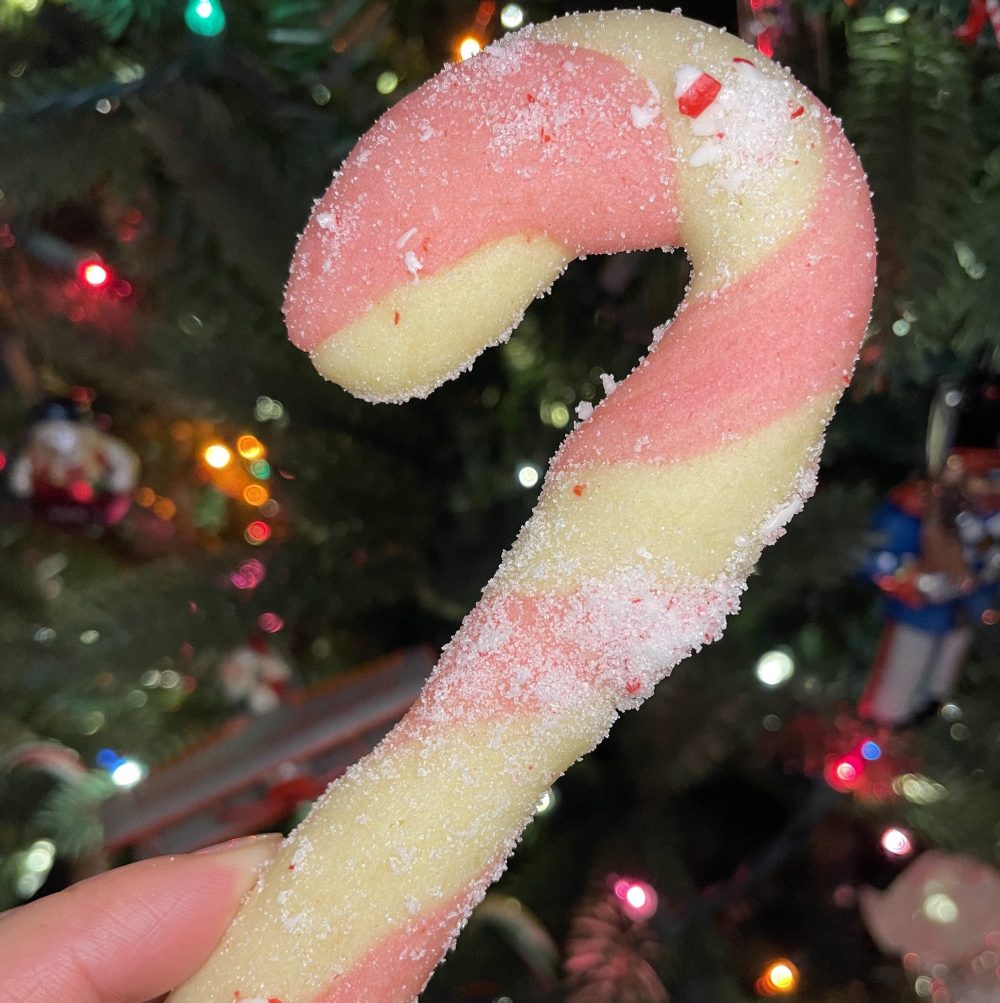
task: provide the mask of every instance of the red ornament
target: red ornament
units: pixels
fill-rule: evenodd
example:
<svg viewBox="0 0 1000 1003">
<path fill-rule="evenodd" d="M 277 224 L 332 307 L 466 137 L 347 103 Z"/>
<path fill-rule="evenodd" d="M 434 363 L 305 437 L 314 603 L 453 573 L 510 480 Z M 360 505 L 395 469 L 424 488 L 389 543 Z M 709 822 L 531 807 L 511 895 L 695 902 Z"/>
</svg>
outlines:
<svg viewBox="0 0 1000 1003">
<path fill-rule="evenodd" d="M 1000 45 L 1000 0 L 972 0 L 966 19 L 954 32 L 955 38 L 966 44 L 973 44 L 978 40 L 988 18 L 993 29 L 998 45 Z"/>
</svg>

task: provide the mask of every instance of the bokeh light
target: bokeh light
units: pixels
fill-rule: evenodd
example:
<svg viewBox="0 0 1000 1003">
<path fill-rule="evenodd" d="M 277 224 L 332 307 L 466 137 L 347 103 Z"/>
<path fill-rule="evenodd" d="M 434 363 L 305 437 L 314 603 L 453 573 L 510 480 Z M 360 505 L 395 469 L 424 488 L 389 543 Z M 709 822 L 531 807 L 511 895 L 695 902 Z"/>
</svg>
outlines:
<svg viewBox="0 0 1000 1003">
<path fill-rule="evenodd" d="M 789 960 L 782 958 L 769 963 L 755 984 L 758 995 L 767 996 L 787 995 L 794 992 L 798 986 L 800 977 L 797 967 Z"/>
<path fill-rule="evenodd" d="M 517 29 L 524 23 L 525 17 L 525 13 L 523 9 L 520 5 L 513 3 L 509 3 L 502 8 L 500 14 L 500 22 L 503 27 L 510 30 Z"/>
<path fill-rule="evenodd" d="M 658 904 L 658 897 L 656 892 L 650 884 L 641 880 L 626 878 L 619 878 L 614 881 L 613 888 L 614 893 L 619 902 L 623 912 L 632 919 L 638 921 L 646 920 L 653 916 L 657 910 Z"/>
<path fill-rule="evenodd" d="M 907 857 L 913 852 L 912 838 L 907 830 L 897 827 L 890 827 L 883 831 L 880 840 L 881 845 L 885 852 L 893 857 Z"/>
<path fill-rule="evenodd" d="M 216 442 L 209 445 L 202 451 L 202 456 L 207 465 L 215 469 L 222 469 L 229 465 L 232 460 L 232 452 L 228 447 L 221 443 Z"/>
<path fill-rule="evenodd" d="M 458 59 L 463 61 L 473 57 L 481 51 L 483 47 L 481 41 L 473 36 L 467 35 L 458 42 L 456 49 Z"/>
<path fill-rule="evenodd" d="M 255 460 L 265 455 L 265 450 L 263 445 L 258 438 L 250 434 L 243 434 L 237 440 L 236 446 L 239 454 L 242 458 L 249 460 Z"/>
<path fill-rule="evenodd" d="M 770 687 L 777 687 L 791 678 L 795 671 L 794 661 L 790 653 L 784 649 L 775 649 L 765 653 L 759 658 L 755 667 L 756 678 L 764 685 Z"/>
<path fill-rule="evenodd" d="M 271 535 L 271 528 L 269 524 L 262 520 L 255 520 L 246 527 L 244 536 L 247 541 L 253 545 L 260 545 L 267 541 Z"/>
<path fill-rule="evenodd" d="M 111 282 L 111 272 L 101 261 L 92 258 L 80 262 L 77 269 L 79 277 L 87 286 L 97 289 L 106 287 Z"/>
<path fill-rule="evenodd" d="M 536 486 L 539 482 L 541 478 L 541 469 L 536 465 L 529 462 L 518 464 L 515 470 L 515 476 L 521 487 L 528 489 Z"/>
</svg>

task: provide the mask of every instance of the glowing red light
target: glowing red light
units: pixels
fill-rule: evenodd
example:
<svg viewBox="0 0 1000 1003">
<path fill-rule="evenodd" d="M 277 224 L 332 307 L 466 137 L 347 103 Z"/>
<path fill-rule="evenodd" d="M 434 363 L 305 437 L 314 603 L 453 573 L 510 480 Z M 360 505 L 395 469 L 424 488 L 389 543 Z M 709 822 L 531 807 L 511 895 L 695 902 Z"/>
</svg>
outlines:
<svg viewBox="0 0 1000 1003">
<path fill-rule="evenodd" d="M 630 918 L 638 921 L 648 919 L 657 911 L 658 899 L 656 892 L 648 883 L 636 880 L 620 878 L 614 882 L 613 889 L 615 896 L 620 900 L 622 909 Z"/>
<path fill-rule="evenodd" d="M 111 273 L 105 265 L 96 259 L 89 259 L 80 263 L 78 267 L 78 275 L 86 285 L 96 289 L 106 287 L 111 279 Z"/>
<path fill-rule="evenodd" d="M 261 614 L 258 618 L 257 623 L 260 629 L 268 633 L 277 633 L 283 628 L 284 622 L 281 616 L 273 612 L 267 612 Z"/>
<path fill-rule="evenodd" d="M 271 535 L 271 528 L 269 524 L 261 520 L 255 520 L 246 527 L 245 534 L 247 541 L 253 544 L 259 544 L 268 540 Z"/>
<path fill-rule="evenodd" d="M 825 778 L 830 787 L 839 792 L 848 792 L 857 788 L 863 782 L 864 762 L 858 755 L 850 754 L 845 756 L 828 761 L 824 773 Z"/>
</svg>

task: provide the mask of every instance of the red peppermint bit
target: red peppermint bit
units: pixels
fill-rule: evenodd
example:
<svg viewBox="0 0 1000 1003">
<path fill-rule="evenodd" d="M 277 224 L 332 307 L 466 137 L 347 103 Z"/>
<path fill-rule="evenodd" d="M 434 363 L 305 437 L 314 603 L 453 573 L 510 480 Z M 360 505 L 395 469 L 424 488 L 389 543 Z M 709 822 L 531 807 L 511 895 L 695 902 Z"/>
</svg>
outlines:
<svg viewBox="0 0 1000 1003">
<path fill-rule="evenodd" d="M 540 130 L 540 136 L 543 142 L 549 142 L 552 140 L 552 136 L 545 131 L 543 126 Z"/>
<path fill-rule="evenodd" d="M 790 112 L 790 118 L 794 120 L 798 118 L 804 114 L 805 110 L 804 106 L 799 105 Z"/>
<path fill-rule="evenodd" d="M 732 60 L 733 63 L 743 63 L 751 66 L 755 65 L 753 61 L 747 58 L 743 57 L 734 57 Z"/>
<path fill-rule="evenodd" d="M 293 871 L 296 869 L 296 865 L 294 863 L 290 863 L 287 868 L 289 871 Z"/>
<path fill-rule="evenodd" d="M 536 99 L 535 98 L 533 94 L 529 93 L 526 96 L 526 98 L 528 103 L 534 103 Z"/>
<path fill-rule="evenodd" d="M 283 1001 L 276 997 L 269 997 L 267 1003 L 283 1003 Z"/>
<path fill-rule="evenodd" d="M 702 72 L 694 81 L 678 98 L 678 108 L 682 115 L 694 118 L 700 116 L 715 100 L 721 90 L 722 84 L 707 73 Z"/>
<path fill-rule="evenodd" d="M 579 497 L 583 495 L 585 489 L 585 485 L 581 483 L 575 484 L 572 490 L 574 495 Z"/>
<path fill-rule="evenodd" d="M 420 249 L 425 253 L 429 252 L 430 248 L 431 241 L 429 236 L 425 236 L 420 245 Z"/>
<path fill-rule="evenodd" d="M 635 597 L 631 599 L 631 603 L 634 604 L 640 604 L 642 603 L 642 599 L 638 597 Z"/>
<path fill-rule="evenodd" d="M 626 694 L 633 695 L 641 689 L 641 681 L 637 679 L 632 679 L 627 682 L 625 686 Z"/>
<path fill-rule="evenodd" d="M 394 310 L 393 321 L 394 325 L 398 325 L 400 320 L 400 313 L 398 310 Z"/>
</svg>

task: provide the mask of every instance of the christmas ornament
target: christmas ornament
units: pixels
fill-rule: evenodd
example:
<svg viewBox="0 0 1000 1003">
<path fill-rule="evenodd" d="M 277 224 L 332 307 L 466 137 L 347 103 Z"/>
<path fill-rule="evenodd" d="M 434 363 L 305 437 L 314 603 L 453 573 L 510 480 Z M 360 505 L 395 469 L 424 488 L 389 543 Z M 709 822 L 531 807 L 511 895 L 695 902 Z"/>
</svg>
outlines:
<svg viewBox="0 0 1000 1003">
<path fill-rule="evenodd" d="M 232 702 L 244 704 L 253 714 L 263 714 L 274 710 L 287 695 L 292 673 L 290 666 L 273 648 L 264 636 L 256 636 L 246 645 L 239 647 L 222 659 L 218 668 L 219 678 L 225 693 Z"/>
<path fill-rule="evenodd" d="M 991 24 L 997 44 L 1000 45 L 1000 0 L 971 0 L 969 10 L 965 21 L 955 30 L 954 34 L 957 39 L 965 44 L 972 45 L 978 40 L 987 21 Z"/>
<path fill-rule="evenodd" d="M 154 768 L 136 787 L 121 790 L 102 804 L 105 846 L 109 853 L 128 847 L 141 856 L 183 852 L 277 825 L 302 801 L 314 799 L 332 779 L 373 746 L 412 703 L 433 664 L 433 653 L 423 648 L 401 652 L 350 674 L 302 691 L 294 691 L 270 713 L 236 717 L 179 758 Z"/>
<path fill-rule="evenodd" d="M 1000 565 L 1000 383 L 980 380 L 964 388 L 948 384 L 941 388 L 932 407 L 927 432 L 927 480 L 899 485 L 876 511 L 871 522 L 875 543 L 863 569 L 882 592 L 885 628 L 859 708 L 863 717 L 891 726 L 910 725 L 941 704 L 954 687 L 974 637 L 974 630 L 995 623 Z"/>
<path fill-rule="evenodd" d="M 582 902 L 573 918 L 567 943 L 564 966 L 567 1003 L 667 1003 L 669 996 L 653 965 L 661 950 L 658 940 L 646 922 L 634 918 L 624 905 L 622 879 L 614 875 L 600 890 Z"/>
<path fill-rule="evenodd" d="M 919 857 L 902 872 L 885 892 L 863 889 L 860 898 L 861 914 L 870 933 L 885 953 L 902 956 L 920 994 L 951 1003 L 997 1003 L 1000 999 L 996 952 L 1000 945 L 1000 872 L 974 858 L 931 849 Z"/>
<path fill-rule="evenodd" d="M 73 401 L 62 398 L 49 398 L 34 408 L 26 446 L 10 465 L 7 480 L 14 496 L 29 500 L 34 513 L 47 522 L 66 527 L 114 526 L 124 517 L 131 504 L 131 494 L 137 482 L 140 461 L 128 446 L 83 419 Z"/>
</svg>

